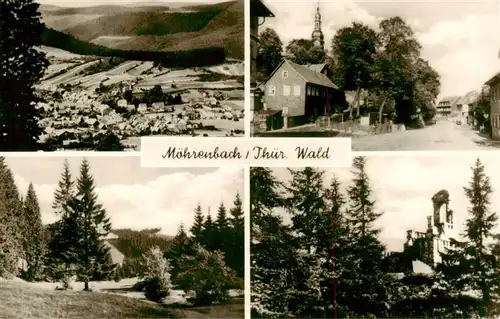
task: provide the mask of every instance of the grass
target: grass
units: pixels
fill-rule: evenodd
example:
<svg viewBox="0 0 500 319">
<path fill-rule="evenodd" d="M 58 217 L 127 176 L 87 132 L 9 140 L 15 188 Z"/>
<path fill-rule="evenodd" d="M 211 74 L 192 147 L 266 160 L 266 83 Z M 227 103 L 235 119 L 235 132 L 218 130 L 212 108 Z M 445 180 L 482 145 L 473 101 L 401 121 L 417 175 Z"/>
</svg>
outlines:
<svg viewBox="0 0 500 319">
<path fill-rule="evenodd" d="M 229 304 L 206 307 L 190 307 L 182 305 L 163 305 L 110 293 L 75 291 L 58 291 L 40 288 L 24 282 L 0 280 L 0 312 L 2 317 L 15 319 L 28 318 L 130 318 L 244 318 L 244 303 L 243 298 L 235 299 Z"/>
</svg>

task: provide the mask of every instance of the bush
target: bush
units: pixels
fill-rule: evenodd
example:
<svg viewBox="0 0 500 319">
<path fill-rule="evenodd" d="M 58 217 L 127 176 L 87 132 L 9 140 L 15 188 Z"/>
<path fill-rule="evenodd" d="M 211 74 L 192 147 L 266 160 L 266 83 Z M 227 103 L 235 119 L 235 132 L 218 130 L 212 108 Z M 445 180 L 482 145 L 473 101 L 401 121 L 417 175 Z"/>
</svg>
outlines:
<svg viewBox="0 0 500 319">
<path fill-rule="evenodd" d="M 172 288 L 171 277 L 170 272 L 171 268 L 167 259 L 163 257 L 163 252 L 157 247 L 149 249 L 151 250 L 145 254 L 143 258 L 143 267 L 144 271 L 141 280 L 146 299 L 156 302 L 160 302 L 169 295 Z"/>
<path fill-rule="evenodd" d="M 223 252 L 217 251 L 209 251 L 198 245 L 195 249 L 195 256 L 184 256 L 180 261 L 179 268 L 184 270 L 177 277 L 180 289 L 183 289 L 187 296 L 189 301 L 198 306 L 210 305 L 227 301 L 230 299 L 229 290 L 236 280 L 234 271 L 225 265 Z"/>
</svg>

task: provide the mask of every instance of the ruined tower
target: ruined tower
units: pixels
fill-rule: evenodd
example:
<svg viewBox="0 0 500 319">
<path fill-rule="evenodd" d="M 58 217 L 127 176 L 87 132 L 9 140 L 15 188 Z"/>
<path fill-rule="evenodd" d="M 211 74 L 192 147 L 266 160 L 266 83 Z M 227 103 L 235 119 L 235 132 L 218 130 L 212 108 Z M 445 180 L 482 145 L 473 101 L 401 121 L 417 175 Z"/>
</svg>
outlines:
<svg viewBox="0 0 500 319">
<path fill-rule="evenodd" d="M 450 239 L 452 238 L 456 238 L 456 234 L 453 223 L 453 211 L 449 209 L 449 193 L 445 189 L 438 192 L 431 198 L 433 206 L 433 214 L 427 217 L 427 232 L 420 232 L 411 230 L 407 232 L 407 242 L 404 247 L 409 247 L 414 244 L 417 239 L 423 240 L 426 242 L 424 251 L 423 252 L 422 261 L 435 264 L 441 260 L 441 254 L 452 247 Z"/>
<path fill-rule="evenodd" d="M 324 37 L 323 33 L 321 29 L 321 17 L 319 5 L 319 0 L 317 6 L 317 11 L 315 15 L 315 25 L 314 30 L 312 33 L 312 37 L 313 45 L 318 48 L 324 50 Z"/>
</svg>

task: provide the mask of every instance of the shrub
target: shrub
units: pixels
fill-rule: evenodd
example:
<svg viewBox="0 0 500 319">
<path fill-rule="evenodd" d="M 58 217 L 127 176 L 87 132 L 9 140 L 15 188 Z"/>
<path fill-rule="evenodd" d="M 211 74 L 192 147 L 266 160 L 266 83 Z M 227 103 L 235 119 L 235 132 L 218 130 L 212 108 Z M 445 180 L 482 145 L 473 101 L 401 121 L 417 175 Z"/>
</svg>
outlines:
<svg viewBox="0 0 500 319">
<path fill-rule="evenodd" d="M 158 247 L 154 247 L 143 256 L 143 267 L 144 272 L 141 279 L 145 295 L 145 297 L 149 300 L 157 302 L 161 302 L 164 298 L 168 296 L 172 287 L 170 272 L 171 268 L 168 260 L 164 258 L 163 253 Z"/>
<path fill-rule="evenodd" d="M 180 289 L 183 289 L 187 296 L 189 301 L 198 306 L 205 305 L 210 305 L 224 302 L 230 299 L 229 290 L 236 280 L 234 271 L 225 265 L 223 252 L 217 251 L 209 251 L 198 245 L 195 249 L 195 256 L 185 256 L 180 260 L 180 268 L 184 270 L 177 277 Z"/>
</svg>

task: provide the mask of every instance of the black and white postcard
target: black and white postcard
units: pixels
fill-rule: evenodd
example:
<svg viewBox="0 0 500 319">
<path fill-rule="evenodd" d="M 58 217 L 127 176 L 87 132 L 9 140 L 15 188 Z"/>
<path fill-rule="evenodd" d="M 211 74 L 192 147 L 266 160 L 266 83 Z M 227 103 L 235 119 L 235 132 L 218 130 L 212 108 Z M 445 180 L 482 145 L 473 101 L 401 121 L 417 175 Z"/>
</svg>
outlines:
<svg viewBox="0 0 500 319">
<path fill-rule="evenodd" d="M 0 318 L 244 318 L 244 224 L 243 173 L 242 169 L 208 168 L 141 168 L 138 156 L 105 157 L 10 157 L 0 158 L 0 301 Z"/>
<path fill-rule="evenodd" d="M 309 1 L 251 0 L 250 38 L 251 52 L 251 134 L 255 136 L 292 137 L 296 136 L 319 137 L 352 137 L 352 151 L 496 150 L 500 145 L 500 74 L 499 39 L 494 30 L 498 30 L 500 16 L 497 1 Z"/>
</svg>

